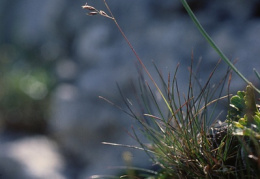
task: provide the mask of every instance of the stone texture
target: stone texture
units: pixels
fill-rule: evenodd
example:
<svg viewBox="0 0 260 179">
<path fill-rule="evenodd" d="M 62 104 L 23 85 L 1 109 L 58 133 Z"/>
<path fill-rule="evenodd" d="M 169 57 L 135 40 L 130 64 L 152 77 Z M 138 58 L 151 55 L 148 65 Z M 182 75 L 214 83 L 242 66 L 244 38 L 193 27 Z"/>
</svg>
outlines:
<svg viewBox="0 0 260 179">
<path fill-rule="evenodd" d="M 47 179 L 51 178 L 60 179 L 64 179 L 66 178 L 63 172 L 65 165 L 63 158 L 59 152 L 57 145 L 51 140 L 44 136 L 35 136 L 33 137 L 28 137 L 20 138 L 13 140 L 2 138 L 0 144 L 0 174 L 1 178 L 16 179 L 16 178 L 25 179 Z"/>
</svg>

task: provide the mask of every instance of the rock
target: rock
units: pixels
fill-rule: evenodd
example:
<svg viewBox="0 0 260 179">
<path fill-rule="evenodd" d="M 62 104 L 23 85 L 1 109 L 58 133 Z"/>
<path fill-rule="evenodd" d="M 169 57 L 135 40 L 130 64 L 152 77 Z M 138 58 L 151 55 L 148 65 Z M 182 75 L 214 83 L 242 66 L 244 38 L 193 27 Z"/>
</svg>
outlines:
<svg viewBox="0 0 260 179">
<path fill-rule="evenodd" d="M 59 152 L 58 147 L 54 142 L 44 136 L 36 136 L 32 137 L 28 137 L 12 140 L 6 140 L 1 139 L 0 156 L 0 178 L 17 179 L 15 178 L 26 179 L 48 179 L 52 178 L 59 179 L 65 179 L 63 172 L 65 166 L 64 161 L 62 157 Z"/>
</svg>

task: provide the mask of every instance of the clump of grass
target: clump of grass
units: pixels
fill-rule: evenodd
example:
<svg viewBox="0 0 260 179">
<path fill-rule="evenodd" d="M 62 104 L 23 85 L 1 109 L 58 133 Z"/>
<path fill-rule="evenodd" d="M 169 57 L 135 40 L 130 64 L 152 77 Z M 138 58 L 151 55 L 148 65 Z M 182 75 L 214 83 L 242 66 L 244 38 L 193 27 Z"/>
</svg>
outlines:
<svg viewBox="0 0 260 179">
<path fill-rule="evenodd" d="M 116 106 L 138 121 L 141 125 L 141 130 L 150 142 L 149 145 L 142 143 L 133 128 L 133 136 L 139 143 L 141 147 L 130 146 L 110 143 L 103 143 L 113 145 L 122 146 L 139 149 L 145 151 L 155 165 L 160 166 L 160 170 L 156 171 L 146 170 L 132 167 L 126 167 L 129 169 L 142 170 L 146 173 L 140 176 L 124 175 L 122 178 L 163 178 L 252 178 L 260 177 L 259 171 L 260 167 L 260 119 L 259 106 L 256 104 L 254 92 L 260 93 L 260 90 L 255 87 L 251 82 L 247 80 L 222 52 L 202 27 L 185 0 L 181 1 L 194 23 L 209 43 L 229 66 L 226 74 L 220 82 L 215 88 L 211 88 L 210 81 L 219 63 L 217 64 L 204 85 L 200 84 L 196 78 L 193 68 L 193 57 L 192 59 L 189 71 L 190 75 L 186 94 L 181 93 L 178 86 L 177 73 L 179 65 L 173 74 L 169 74 L 166 80 L 155 65 L 161 81 L 161 86 L 156 82 L 129 41 L 117 22 L 105 0 L 103 0 L 108 11 L 109 15 L 105 12 L 87 4 L 81 7 L 89 11 L 87 15 L 100 15 L 113 20 L 122 35 L 128 44 L 141 66 L 143 71 L 148 75 L 160 96 L 163 100 L 163 105 L 159 102 L 151 86 L 144 79 L 140 71 L 139 89 L 140 95 L 137 100 L 142 99 L 141 102 L 137 103 L 139 112 L 133 109 L 133 105 L 124 96 L 120 91 L 121 96 L 125 103 L 127 110 L 117 106 L 107 99 L 101 98 Z M 240 92 L 231 98 L 230 103 L 230 108 L 227 108 L 228 115 L 227 120 L 217 121 L 214 114 L 214 108 L 209 110 L 210 105 L 216 106 L 219 100 L 230 97 L 230 95 L 222 96 L 223 89 L 230 70 L 232 70 L 240 76 L 248 85 L 246 92 Z M 260 81 L 260 74 L 254 69 L 255 73 Z M 213 98 L 218 92 L 218 96 L 215 100 Z M 195 91 L 198 86 L 199 92 Z"/>
</svg>

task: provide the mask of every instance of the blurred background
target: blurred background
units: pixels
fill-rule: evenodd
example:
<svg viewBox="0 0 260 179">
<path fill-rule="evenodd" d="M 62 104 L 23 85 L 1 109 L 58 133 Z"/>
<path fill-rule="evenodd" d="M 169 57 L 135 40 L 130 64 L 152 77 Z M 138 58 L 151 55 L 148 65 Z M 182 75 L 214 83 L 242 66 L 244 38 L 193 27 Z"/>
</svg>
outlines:
<svg viewBox="0 0 260 179">
<path fill-rule="evenodd" d="M 137 123 L 120 110 L 98 98 L 102 96 L 123 107 L 124 103 L 117 88 L 118 83 L 124 95 L 130 99 L 136 96 L 131 86 L 138 78 L 136 67 L 137 61 L 116 27 L 113 21 L 100 16 L 86 16 L 87 11 L 80 7 L 87 2 L 83 0 L 74 1 L 64 0 L 46 0 L 42 1 L 30 0 L 0 0 L 0 7 L 0 178 L 7 179 L 72 179 L 84 179 L 95 174 L 117 174 L 117 170 L 108 167 L 126 165 L 122 157 L 125 152 L 131 151 L 133 165 L 148 168 L 152 166 L 145 153 L 125 148 L 103 145 L 103 141 L 134 145 L 139 145 L 128 134 L 133 126 L 138 128 Z M 107 0 L 109 5 L 119 23 L 137 52 L 153 75 L 157 78 L 152 62 L 153 60 L 165 76 L 169 72 L 173 73 L 179 61 L 181 66 L 178 75 L 180 89 L 187 90 L 188 69 L 193 51 L 195 64 L 201 59 L 199 78 L 203 84 L 216 64 L 219 58 L 198 32 L 178 0 L 166 0 L 162 2 L 157 0 L 142 1 L 126 0 Z M 260 87 L 252 70 L 254 67 L 260 72 L 260 4 L 259 0 L 246 1 L 242 0 L 214 0 L 210 1 L 202 0 L 190 0 L 189 3 L 201 22 L 212 37 L 231 60 L 238 60 L 236 65 L 246 77 Z M 246 85 L 234 74 L 230 91 L 243 90 Z M 217 82 L 225 74 L 227 67 L 223 61 L 212 80 Z M 102 0 L 89 0 L 88 4 L 107 12 Z"/>
</svg>

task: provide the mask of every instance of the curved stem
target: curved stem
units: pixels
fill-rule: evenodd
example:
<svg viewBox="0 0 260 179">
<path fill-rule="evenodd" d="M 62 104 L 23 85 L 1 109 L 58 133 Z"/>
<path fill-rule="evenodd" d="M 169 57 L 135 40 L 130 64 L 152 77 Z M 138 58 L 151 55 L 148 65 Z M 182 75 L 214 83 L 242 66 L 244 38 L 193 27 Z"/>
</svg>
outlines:
<svg viewBox="0 0 260 179">
<path fill-rule="evenodd" d="M 203 36 L 208 42 L 212 47 L 219 55 L 230 67 L 235 73 L 248 84 L 254 88 L 258 93 L 260 93 L 260 89 L 257 88 L 248 80 L 246 78 L 232 63 L 225 55 L 221 50 L 215 43 L 204 29 L 200 23 L 191 9 L 186 1 L 187 0 L 181 0 L 182 3 L 184 7 L 200 32 Z"/>
<path fill-rule="evenodd" d="M 119 25 L 116 20 L 112 13 L 112 12 L 106 2 L 106 0 L 104 0 L 104 3 L 110 14 L 112 18 L 112 19 L 116 25 L 123 37 L 134 54 L 138 61 L 142 67 L 153 83 L 160 94 L 164 101 L 167 106 L 167 107 L 171 113 L 171 114 L 175 114 L 174 113 L 169 103 L 166 99 L 156 82 L 154 80 L 152 76 L 137 53 L 128 39 Z"/>
</svg>

